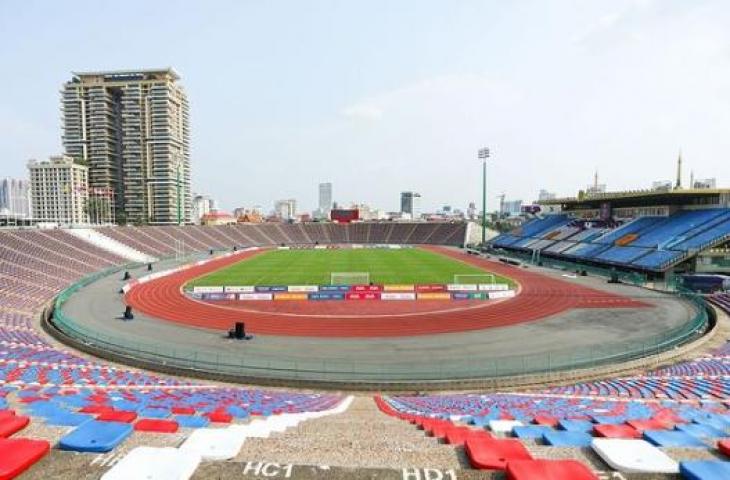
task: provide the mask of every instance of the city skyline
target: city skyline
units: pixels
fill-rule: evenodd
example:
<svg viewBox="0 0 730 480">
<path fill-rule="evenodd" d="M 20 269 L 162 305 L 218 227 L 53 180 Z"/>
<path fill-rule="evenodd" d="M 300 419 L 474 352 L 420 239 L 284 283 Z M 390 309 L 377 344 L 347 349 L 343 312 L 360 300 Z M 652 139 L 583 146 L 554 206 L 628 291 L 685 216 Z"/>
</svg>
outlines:
<svg viewBox="0 0 730 480">
<path fill-rule="evenodd" d="M 725 112 L 730 72 L 728 21 L 730 6 L 717 2 L 626 0 L 608 4 L 596 2 L 533 4 L 529 8 L 495 2 L 465 1 L 455 6 L 434 2 L 364 5 L 323 2 L 258 5 L 247 2 L 220 2 L 217 9 L 194 4 L 172 10 L 165 1 L 145 6 L 146 15 L 140 19 L 135 8 L 113 9 L 112 5 L 89 9 L 43 2 L 4 2 L 0 7 L 0 50 L 8 70 L 23 73 L 0 78 L 0 126 L 6 134 L 0 142 L 1 176 L 24 178 L 26 160 L 64 153 L 58 129 L 58 89 L 73 71 L 173 66 L 182 76 L 191 101 L 191 162 L 193 190 L 212 193 L 229 210 L 241 204 L 268 205 L 278 198 L 297 197 L 301 210 L 315 210 L 318 194 L 310 186 L 325 177 L 337 185 L 338 197 L 397 211 L 397 193 L 407 187 L 424 194 L 424 210 L 436 210 L 441 203 L 463 207 L 481 196 L 476 150 L 487 145 L 493 152 L 487 175 L 488 211 L 497 209 L 499 192 L 530 202 L 542 187 L 561 196 L 574 195 L 598 168 L 610 190 L 637 188 L 674 176 L 674 158 L 681 147 L 685 161 L 685 176 L 694 171 L 698 178 L 716 177 L 720 186 L 730 182 L 726 168 L 730 122 Z M 126 38 L 123 45 L 105 30 L 111 10 L 120 23 L 132 24 L 139 34 Z M 149 43 L 152 33 L 176 41 Z M 550 182 L 544 181 L 558 165 L 562 174 Z M 71 16 L 83 29 L 64 29 Z M 39 35 L 24 35 L 31 23 Z"/>
</svg>

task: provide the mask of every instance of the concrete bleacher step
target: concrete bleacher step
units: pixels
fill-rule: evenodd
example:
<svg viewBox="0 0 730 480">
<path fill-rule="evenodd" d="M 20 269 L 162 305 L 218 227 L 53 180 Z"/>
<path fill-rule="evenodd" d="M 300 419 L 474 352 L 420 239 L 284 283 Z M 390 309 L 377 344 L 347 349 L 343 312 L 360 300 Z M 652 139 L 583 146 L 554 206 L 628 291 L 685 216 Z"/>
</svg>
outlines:
<svg viewBox="0 0 730 480">
<path fill-rule="evenodd" d="M 343 467 L 324 464 L 291 464 L 277 462 L 262 457 L 240 461 L 216 462 L 201 462 L 189 480 L 231 480 L 273 478 L 285 478 L 297 480 L 376 480 L 507 480 L 505 472 L 466 469 L 447 469 L 419 464 L 419 466 L 405 465 L 398 468 Z M 123 455 L 106 454 L 103 461 L 98 461 L 98 456 L 84 455 L 56 450 L 52 450 L 49 454 L 36 463 L 19 478 L 23 480 L 42 480 L 71 478 L 81 480 L 116 480 L 116 477 L 103 477 L 117 465 L 123 462 Z M 600 480 L 682 480 L 682 476 L 670 474 L 644 474 L 622 473 L 620 477 L 606 471 L 593 471 Z M 153 480 L 161 480 L 161 477 L 152 477 Z M 148 478 L 146 477 L 126 477 L 131 478 Z"/>
<path fill-rule="evenodd" d="M 469 467 L 464 452 L 435 438 L 426 436 L 423 431 L 410 424 L 382 414 L 371 399 L 364 397 L 357 397 L 345 414 L 326 416 L 301 423 L 294 429 L 274 435 L 267 439 L 247 439 L 235 461 L 259 458 L 282 463 L 309 464 L 348 467 L 400 467 L 404 465 L 422 465 L 445 469 L 457 469 Z"/>
</svg>

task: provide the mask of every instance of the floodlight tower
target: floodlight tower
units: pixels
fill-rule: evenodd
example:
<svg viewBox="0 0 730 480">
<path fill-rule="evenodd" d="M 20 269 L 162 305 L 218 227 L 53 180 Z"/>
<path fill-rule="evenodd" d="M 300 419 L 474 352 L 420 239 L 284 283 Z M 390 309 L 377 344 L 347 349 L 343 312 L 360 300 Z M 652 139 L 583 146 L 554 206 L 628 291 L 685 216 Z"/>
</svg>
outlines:
<svg viewBox="0 0 730 480">
<path fill-rule="evenodd" d="M 482 247 L 486 242 L 486 168 L 487 160 L 490 156 L 490 149 L 485 147 L 478 150 L 478 157 L 482 162 L 483 169 L 482 174 L 482 218 L 481 241 Z"/>
</svg>

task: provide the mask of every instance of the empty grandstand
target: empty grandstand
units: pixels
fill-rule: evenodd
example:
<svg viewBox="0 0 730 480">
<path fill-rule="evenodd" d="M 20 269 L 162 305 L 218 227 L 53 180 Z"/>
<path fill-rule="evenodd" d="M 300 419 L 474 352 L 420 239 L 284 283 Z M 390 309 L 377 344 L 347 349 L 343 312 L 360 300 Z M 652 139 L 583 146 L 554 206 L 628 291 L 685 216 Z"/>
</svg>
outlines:
<svg viewBox="0 0 730 480">
<path fill-rule="evenodd" d="M 551 214 L 536 214 L 522 226 L 493 240 L 491 246 L 506 251 L 529 256 L 534 259 L 553 259 L 579 264 L 594 265 L 644 273 L 650 277 L 663 279 L 669 274 L 691 272 L 726 272 L 730 270 L 730 190 L 711 190 L 707 189 L 681 190 L 661 191 L 604 193 L 574 198 L 544 200 L 542 204 L 550 209 Z"/>
</svg>

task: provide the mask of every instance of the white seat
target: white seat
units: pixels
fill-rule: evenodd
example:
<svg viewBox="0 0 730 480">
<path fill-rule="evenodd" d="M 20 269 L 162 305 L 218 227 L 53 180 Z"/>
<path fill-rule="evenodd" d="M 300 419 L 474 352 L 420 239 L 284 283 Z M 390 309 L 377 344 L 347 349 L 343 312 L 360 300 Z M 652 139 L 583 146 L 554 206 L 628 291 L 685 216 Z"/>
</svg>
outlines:
<svg viewBox="0 0 730 480">
<path fill-rule="evenodd" d="M 519 426 L 523 426 L 522 422 L 515 420 L 489 420 L 489 426 L 490 430 L 497 433 L 510 433 L 514 427 Z"/>
<path fill-rule="evenodd" d="M 132 479 L 155 480 L 187 480 L 193 475 L 201 460 L 201 456 L 191 452 L 183 452 L 175 448 L 167 447 L 162 448 L 152 447 L 137 447 L 132 450 L 102 476 L 102 480 L 127 480 Z"/>
<path fill-rule="evenodd" d="M 643 440 L 635 439 L 619 439 L 597 438 L 592 441 L 592 448 L 607 464 L 617 471 L 629 473 L 679 473 L 679 464 L 658 448 Z"/>
<path fill-rule="evenodd" d="M 246 438 L 227 428 L 220 429 L 202 428 L 194 431 L 185 441 L 180 447 L 181 451 L 194 453 L 199 455 L 205 460 L 225 460 L 233 458 L 237 455 L 241 448 L 245 439 Z"/>
</svg>

